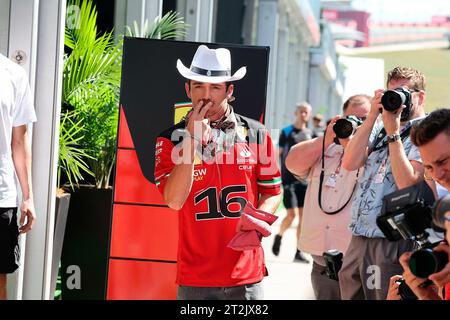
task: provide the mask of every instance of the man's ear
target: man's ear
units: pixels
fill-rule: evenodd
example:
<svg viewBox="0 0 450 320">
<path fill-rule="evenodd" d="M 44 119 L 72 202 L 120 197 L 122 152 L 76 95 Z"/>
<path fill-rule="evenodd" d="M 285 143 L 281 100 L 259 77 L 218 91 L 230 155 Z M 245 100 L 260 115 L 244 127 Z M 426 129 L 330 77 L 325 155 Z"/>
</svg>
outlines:
<svg viewBox="0 0 450 320">
<path fill-rule="evenodd" d="M 424 90 L 420 90 L 419 93 L 419 102 L 418 100 L 419 104 L 420 105 L 424 105 L 425 101 L 426 94 Z"/>
<path fill-rule="evenodd" d="M 234 90 L 234 86 L 235 85 L 231 84 L 228 86 L 227 93 L 227 99 L 231 99 L 233 95 Z"/>
<path fill-rule="evenodd" d="M 186 82 L 185 85 L 185 90 L 187 95 L 190 100 L 191 98 L 190 90 L 190 86 L 189 82 Z"/>
</svg>

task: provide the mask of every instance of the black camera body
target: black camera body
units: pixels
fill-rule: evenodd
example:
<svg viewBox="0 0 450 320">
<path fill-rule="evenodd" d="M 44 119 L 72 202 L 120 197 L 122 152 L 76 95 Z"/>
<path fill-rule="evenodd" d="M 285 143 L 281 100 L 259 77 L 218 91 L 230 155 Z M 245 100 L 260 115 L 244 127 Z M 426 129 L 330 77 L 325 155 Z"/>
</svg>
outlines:
<svg viewBox="0 0 450 320">
<path fill-rule="evenodd" d="M 412 239 L 421 242 L 426 242 L 428 235 L 424 230 L 431 226 L 432 221 L 431 208 L 435 200 L 433 192 L 425 182 L 420 183 L 394 192 L 387 195 L 383 198 L 383 202 L 381 214 L 377 219 L 377 225 L 389 241 L 396 241 L 402 239 Z"/>
<path fill-rule="evenodd" d="M 395 282 L 398 284 L 399 284 L 398 291 L 399 296 L 400 294 L 401 300 L 418 300 L 417 296 L 414 293 L 406 283 L 404 279 L 400 279 Z"/>
<path fill-rule="evenodd" d="M 402 239 L 411 239 L 417 242 L 419 249 L 413 252 L 409 261 L 409 266 L 413 274 L 420 278 L 428 278 L 428 276 L 441 270 L 448 262 L 448 256 L 440 252 L 436 252 L 431 249 L 440 243 L 431 243 L 428 238 L 429 234 L 425 230 L 431 227 L 435 228 L 432 222 L 433 210 L 434 197 L 432 189 L 423 181 L 415 185 L 386 195 L 383 199 L 382 213 L 377 219 L 377 225 L 389 241 L 396 241 Z"/>
<path fill-rule="evenodd" d="M 408 119 L 411 112 L 412 107 L 412 103 L 411 94 L 408 90 L 402 87 L 400 87 L 393 90 L 386 90 L 383 95 L 381 99 L 381 103 L 386 111 L 393 112 L 397 111 L 403 104 L 407 107 L 402 111 L 401 120 L 404 121 Z"/>
<path fill-rule="evenodd" d="M 426 278 L 430 275 L 443 269 L 448 262 L 448 255 L 444 252 L 433 251 L 433 247 L 439 244 L 439 242 L 432 244 L 426 243 L 418 250 L 411 255 L 409 265 L 412 273 L 421 278 Z M 435 202 L 431 209 L 431 214 L 432 222 L 431 227 L 436 231 L 441 232 L 445 232 L 445 213 L 450 210 L 450 195 L 446 195 Z"/>
<path fill-rule="evenodd" d="M 345 139 L 351 136 L 355 132 L 357 127 L 361 125 L 363 122 L 362 120 L 355 116 L 347 116 L 345 117 L 337 120 L 333 127 L 333 130 L 337 138 L 341 139 Z M 339 144 L 339 140 L 335 138 L 335 143 Z"/>
<path fill-rule="evenodd" d="M 432 243 L 428 240 L 429 235 L 425 230 L 431 227 L 440 232 L 439 224 L 435 221 L 443 221 L 443 215 L 450 207 L 450 197 L 441 199 L 433 206 L 435 199 L 432 191 L 426 183 L 423 181 L 413 186 L 399 190 L 387 195 L 383 199 L 383 203 L 381 215 L 377 219 L 377 225 L 389 241 L 396 241 L 402 239 L 409 239 L 414 240 L 418 243 L 419 249 L 414 251 L 411 256 L 409 262 L 409 266 L 412 273 L 419 278 L 427 278 L 432 274 L 440 271 L 448 262 L 448 257 L 446 253 L 433 251 L 433 248 L 440 243 Z M 399 286 L 398 290 L 399 294 L 403 300 L 416 300 L 417 298 L 411 290 L 403 280 L 398 280 Z M 424 287 L 432 283 L 428 279 L 420 286 Z"/>
<path fill-rule="evenodd" d="M 329 278 L 333 280 L 339 281 L 338 277 L 338 273 L 340 270 L 342 266 L 343 253 L 337 250 L 333 249 L 332 249 L 323 253 L 323 257 L 325 261 L 326 265 L 326 273 Z"/>
</svg>

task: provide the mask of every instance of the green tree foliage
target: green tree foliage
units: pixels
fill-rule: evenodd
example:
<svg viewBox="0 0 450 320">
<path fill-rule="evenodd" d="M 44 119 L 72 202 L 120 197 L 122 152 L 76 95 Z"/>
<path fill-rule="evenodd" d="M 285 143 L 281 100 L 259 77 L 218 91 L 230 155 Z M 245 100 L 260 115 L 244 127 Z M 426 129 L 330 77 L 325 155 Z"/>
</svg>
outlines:
<svg viewBox="0 0 450 320">
<path fill-rule="evenodd" d="M 78 156 L 72 156 L 72 160 L 77 160 L 71 163 L 60 154 L 60 171 L 66 172 L 71 183 L 82 180 L 82 173 L 93 174 L 97 188 L 107 188 L 114 163 L 117 132 L 119 98 L 122 58 L 122 39 L 116 42 L 112 32 L 99 35 L 97 31 L 97 9 L 91 0 L 71 0 L 68 4 L 68 8 L 76 8 L 77 10 L 68 10 L 67 23 L 65 33 L 65 44 L 67 53 L 64 60 L 63 93 L 63 112 L 73 112 L 63 121 L 61 134 L 62 138 L 69 137 L 75 140 L 68 145 L 73 149 L 63 148 L 62 151 L 70 150 Z M 154 23 L 150 26 L 147 21 L 140 32 L 136 24 L 133 33 L 129 27 L 129 35 L 163 39 L 171 39 L 185 34 L 187 26 L 177 14 L 170 12 L 163 17 L 155 19 Z M 76 125 L 78 129 L 68 129 L 67 125 Z M 75 148 L 79 148 L 79 153 L 75 153 Z"/>
</svg>

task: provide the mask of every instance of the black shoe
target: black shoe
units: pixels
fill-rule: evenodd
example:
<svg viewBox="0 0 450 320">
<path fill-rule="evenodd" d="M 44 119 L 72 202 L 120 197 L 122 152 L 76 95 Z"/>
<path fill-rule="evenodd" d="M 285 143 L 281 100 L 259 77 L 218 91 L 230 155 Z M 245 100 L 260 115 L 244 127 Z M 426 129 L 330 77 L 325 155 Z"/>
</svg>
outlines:
<svg viewBox="0 0 450 320">
<path fill-rule="evenodd" d="M 294 258 L 294 262 L 309 263 L 309 260 L 307 259 L 306 258 L 301 252 L 302 251 L 297 250 Z"/>
<path fill-rule="evenodd" d="M 274 242 L 272 247 L 272 251 L 275 256 L 278 256 L 280 251 L 281 239 L 282 238 L 279 234 L 275 235 Z"/>
</svg>

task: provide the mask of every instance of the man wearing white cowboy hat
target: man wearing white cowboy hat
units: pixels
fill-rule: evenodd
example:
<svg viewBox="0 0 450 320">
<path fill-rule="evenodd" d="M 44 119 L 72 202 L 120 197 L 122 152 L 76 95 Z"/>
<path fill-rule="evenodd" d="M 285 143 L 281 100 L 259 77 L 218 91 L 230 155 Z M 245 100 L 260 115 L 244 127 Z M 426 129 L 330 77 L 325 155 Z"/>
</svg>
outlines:
<svg viewBox="0 0 450 320">
<path fill-rule="evenodd" d="M 233 98 L 234 85 L 230 82 L 242 79 L 247 72 L 244 66 L 232 75 L 230 51 L 224 48 L 210 49 L 204 45 L 199 45 L 190 67 L 185 67 L 181 61 L 177 60 L 177 69 L 187 80 L 185 90 L 193 105 L 193 109 L 183 121 L 161 133 L 157 139 L 155 174 L 156 184 L 169 207 L 179 211 L 179 238 L 177 268 L 178 299 L 263 299 L 261 281 L 267 274 L 262 246 L 242 251 L 232 250 L 228 245 L 236 234 L 239 218 L 247 202 L 264 211 L 274 212 L 280 201 L 280 174 L 275 160 L 271 139 L 263 124 L 235 113 L 229 103 Z M 225 130 L 228 142 L 222 150 L 214 137 Z M 205 156 L 205 149 L 210 152 Z"/>
</svg>

